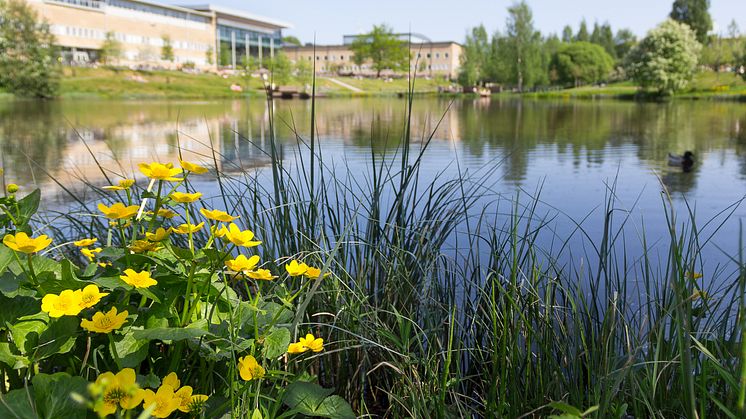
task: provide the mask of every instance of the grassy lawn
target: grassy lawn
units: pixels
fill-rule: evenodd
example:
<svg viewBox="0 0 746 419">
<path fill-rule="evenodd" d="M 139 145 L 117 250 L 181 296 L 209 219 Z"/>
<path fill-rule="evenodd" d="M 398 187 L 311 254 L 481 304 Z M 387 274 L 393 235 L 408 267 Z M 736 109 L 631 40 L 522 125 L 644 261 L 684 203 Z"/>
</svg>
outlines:
<svg viewBox="0 0 746 419">
<path fill-rule="evenodd" d="M 335 77 L 337 80 L 362 90 L 366 93 L 371 94 L 394 94 L 407 91 L 409 88 L 407 78 L 392 79 L 390 82 L 382 79 L 372 79 L 364 78 L 360 79 L 352 77 Z M 429 79 L 419 78 L 415 82 L 415 91 L 420 93 L 429 92 L 436 92 L 439 87 L 445 87 L 452 83 L 444 79 L 440 78 Z"/>
</svg>

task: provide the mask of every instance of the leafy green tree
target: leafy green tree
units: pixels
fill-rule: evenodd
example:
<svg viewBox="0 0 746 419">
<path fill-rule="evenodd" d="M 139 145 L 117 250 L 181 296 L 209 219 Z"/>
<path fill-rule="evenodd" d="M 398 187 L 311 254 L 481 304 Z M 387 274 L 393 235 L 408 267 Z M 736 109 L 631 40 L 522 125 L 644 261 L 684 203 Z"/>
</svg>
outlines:
<svg viewBox="0 0 746 419">
<path fill-rule="evenodd" d="M 585 42 L 590 42 L 590 37 L 585 19 L 583 19 L 581 23 L 577 34 L 575 38 L 576 41 Z"/>
<path fill-rule="evenodd" d="M 598 45 L 604 48 L 604 49 L 615 61 L 618 57 L 616 51 L 616 46 L 613 32 L 611 27 L 609 23 L 604 23 L 600 28 L 600 33 Z"/>
<path fill-rule="evenodd" d="M 562 34 L 562 42 L 572 42 L 574 37 L 573 29 L 570 25 L 566 25 L 563 29 Z"/>
<path fill-rule="evenodd" d="M 313 78 L 313 69 L 311 65 L 308 61 L 300 59 L 296 62 L 295 67 L 295 72 L 297 80 L 305 86 L 311 83 Z"/>
<path fill-rule="evenodd" d="M 634 33 L 628 29 L 619 29 L 614 37 L 614 42 L 616 57 L 620 59 L 624 59 L 629 52 L 634 46 L 637 42 L 637 39 Z"/>
<path fill-rule="evenodd" d="M 572 85 L 576 87 L 585 84 L 598 82 L 606 79 L 613 69 L 614 61 L 612 57 L 599 45 L 585 42 L 576 42 L 569 44 L 564 44 L 554 55 L 552 59 L 551 70 L 557 77 L 557 81 L 565 85 Z"/>
<path fill-rule="evenodd" d="M 162 36 L 161 59 L 167 61 L 173 62 L 175 57 L 173 48 L 170 37 L 169 35 Z"/>
<path fill-rule="evenodd" d="M 302 45 L 300 40 L 297 37 L 293 36 L 284 36 L 282 39 L 283 44 L 287 45 L 300 46 Z"/>
<path fill-rule="evenodd" d="M 695 33 L 698 41 L 703 44 L 707 43 L 709 31 L 713 28 L 712 21 L 709 11 L 710 0 L 675 0 L 670 14 L 670 18 L 679 22 L 689 25 Z"/>
<path fill-rule="evenodd" d="M 205 53 L 205 55 L 206 63 L 209 65 L 213 65 L 214 61 L 214 51 L 213 47 L 209 46 Z"/>
<path fill-rule="evenodd" d="M 57 50 L 54 46 L 55 38 L 51 33 L 48 24 L 39 21 L 37 14 L 28 4 L 21 0 L 0 1 L 0 87 L 17 95 L 44 98 L 54 97 L 58 93 L 61 69 L 59 63 Z"/>
<path fill-rule="evenodd" d="M 526 2 L 522 0 L 508 8 L 508 16 L 506 24 L 506 33 L 502 42 L 498 40 L 496 51 L 496 59 L 500 60 L 504 66 L 503 76 L 505 82 L 515 84 L 519 91 L 523 91 L 524 87 L 532 87 L 545 80 L 546 73 L 541 64 L 541 35 L 533 26 L 532 12 Z"/>
<path fill-rule="evenodd" d="M 461 57 L 461 66 L 458 78 L 459 83 L 463 86 L 474 86 L 484 81 L 489 77 L 491 52 L 489 38 L 486 30 L 482 24 L 472 29 L 471 33 L 467 35 L 464 45 L 464 52 Z"/>
<path fill-rule="evenodd" d="M 647 35 L 629 54 L 626 61 L 626 68 L 629 76 L 639 84 L 643 89 L 653 91 L 663 95 L 669 95 L 686 87 L 691 80 L 696 70 L 701 44 L 697 41 L 695 33 L 688 25 L 669 19 L 650 31 Z"/>
<path fill-rule="evenodd" d="M 744 43 L 742 51 L 739 56 L 739 58 L 736 64 L 737 69 L 739 73 L 745 82 L 746 80 L 746 67 L 746 43 Z"/>
<path fill-rule="evenodd" d="M 598 22 L 594 22 L 594 26 L 590 36 L 590 42 L 594 44 L 600 45 L 601 43 L 601 28 Z"/>
<path fill-rule="evenodd" d="M 350 48 L 354 55 L 354 61 L 360 65 L 367 60 L 371 61 L 376 72 L 377 77 L 380 77 L 381 72 L 388 69 L 396 71 L 400 70 L 408 65 L 410 58 L 410 53 L 406 43 L 400 40 L 386 24 L 375 25 L 370 33 L 360 36 L 351 44 Z"/>
<path fill-rule="evenodd" d="M 286 85 L 291 82 L 293 67 L 292 63 L 284 53 L 278 52 L 270 62 L 269 70 L 271 70 L 273 82 L 278 85 Z"/>
<path fill-rule="evenodd" d="M 122 44 L 117 40 L 113 31 L 108 31 L 105 36 L 105 40 L 103 42 L 99 51 L 99 61 L 104 64 L 111 64 L 117 62 L 120 58 L 122 54 Z"/>
</svg>

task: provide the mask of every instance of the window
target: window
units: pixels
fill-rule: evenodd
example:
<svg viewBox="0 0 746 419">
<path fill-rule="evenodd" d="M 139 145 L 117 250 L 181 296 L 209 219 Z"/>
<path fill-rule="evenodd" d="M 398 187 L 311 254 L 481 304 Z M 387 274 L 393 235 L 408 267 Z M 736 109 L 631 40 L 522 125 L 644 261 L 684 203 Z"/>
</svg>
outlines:
<svg viewBox="0 0 746 419">
<path fill-rule="evenodd" d="M 444 58 L 449 58 L 449 53 L 446 52 L 444 56 L 446 57 Z"/>
<path fill-rule="evenodd" d="M 426 56 L 428 59 L 431 58 L 431 54 L 429 52 Z"/>
<path fill-rule="evenodd" d="M 440 57 L 440 53 L 436 53 L 436 59 L 439 59 Z"/>
<path fill-rule="evenodd" d="M 344 61 L 344 57 L 342 54 L 340 57 L 341 62 L 342 61 Z"/>
</svg>

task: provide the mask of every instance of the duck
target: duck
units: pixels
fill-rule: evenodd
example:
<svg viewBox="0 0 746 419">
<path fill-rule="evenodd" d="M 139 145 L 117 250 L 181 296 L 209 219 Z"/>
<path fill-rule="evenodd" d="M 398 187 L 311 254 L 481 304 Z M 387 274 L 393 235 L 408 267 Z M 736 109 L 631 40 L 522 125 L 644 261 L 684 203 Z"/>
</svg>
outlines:
<svg viewBox="0 0 746 419">
<path fill-rule="evenodd" d="M 691 151 L 687 151 L 682 155 L 676 155 L 669 153 L 668 156 L 668 162 L 669 166 L 677 166 L 681 167 L 686 171 L 690 170 L 694 164 L 694 155 Z"/>
</svg>

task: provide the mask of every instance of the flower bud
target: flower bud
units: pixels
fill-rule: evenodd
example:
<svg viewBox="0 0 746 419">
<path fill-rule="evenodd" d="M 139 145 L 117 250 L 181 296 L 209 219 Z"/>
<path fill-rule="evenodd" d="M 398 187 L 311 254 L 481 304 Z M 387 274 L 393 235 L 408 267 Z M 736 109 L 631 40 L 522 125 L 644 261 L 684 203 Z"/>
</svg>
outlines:
<svg viewBox="0 0 746 419">
<path fill-rule="evenodd" d="M 19 190 L 19 186 L 16 184 L 10 183 L 12 184 L 8 184 L 6 189 L 9 194 L 13 194 L 17 192 Z"/>
</svg>

